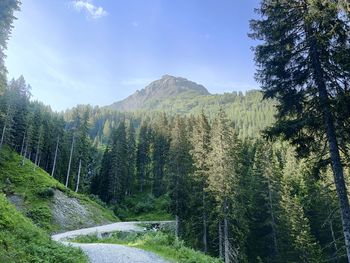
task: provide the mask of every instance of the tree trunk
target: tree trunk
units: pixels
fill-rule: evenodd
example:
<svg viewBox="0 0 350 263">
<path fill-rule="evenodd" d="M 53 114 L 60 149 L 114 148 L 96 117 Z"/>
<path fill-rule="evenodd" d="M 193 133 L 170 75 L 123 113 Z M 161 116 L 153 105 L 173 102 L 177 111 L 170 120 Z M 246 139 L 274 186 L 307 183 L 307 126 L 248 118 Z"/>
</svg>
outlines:
<svg viewBox="0 0 350 263">
<path fill-rule="evenodd" d="M 27 131 L 25 130 L 22 141 L 20 154 L 22 157 L 23 154 L 25 142 L 26 136 Z"/>
<path fill-rule="evenodd" d="M 76 187 L 75 192 L 78 192 L 79 188 L 80 180 L 81 166 L 81 158 L 79 161 L 79 165 L 77 179 Z"/>
<path fill-rule="evenodd" d="M 230 248 L 229 239 L 228 222 L 227 214 L 226 199 L 224 203 L 225 208 L 224 217 L 224 255 L 225 263 L 230 263 Z"/>
<path fill-rule="evenodd" d="M 329 99 L 327 91 L 326 84 L 324 80 L 324 74 L 319 58 L 319 52 L 318 54 L 316 39 L 311 44 L 310 50 L 311 56 L 311 60 L 313 68 L 314 78 L 318 91 L 320 103 L 323 115 L 324 123 L 326 130 L 331 161 L 333 173 L 335 184 L 340 206 L 342 223 L 343 231 L 344 236 L 348 262 L 350 262 L 350 211 L 349 202 L 347 194 L 347 189 L 345 183 L 344 177 L 343 168 L 341 161 L 334 122 L 334 118 L 331 112 Z M 316 38 L 311 35 L 310 37 Z"/>
<path fill-rule="evenodd" d="M 67 173 L 65 186 L 68 187 L 70 173 L 71 165 L 72 158 L 74 146 L 74 139 L 75 141 L 74 135 L 73 135 L 71 147 L 70 154 L 69 162 L 68 167 Z"/>
<path fill-rule="evenodd" d="M 273 254 L 272 252 L 274 259 L 278 255 L 277 236 L 276 226 L 276 222 L 274 212 L 273 205 L 272 192 L 272 188 L 270 178 L 268 178 L 268 188 L 269 204 L 271 220 L 271 224 L 273 239 Z"/>
<path fill-rule="evenodd" d="M 34 167 L 34 172 L 36 168 L 36 167 L 38 164 L 39 149 L 40 147 L 40 140 L 41 134 L 39 134 L 38 142 L 37 145 L 35 158 Z"/>
<path fill-rule="evenodd" d="M 58 135 L 56 146 L 54 160 L 53 167 L 51 173 L 52 178 L 54 175 L 55 170 L 56 166 L 57 154 L 58 153 L 59 139 L 60 139 Z"/>
<path fill-rule="evenodd" d="M 26 139 L 26 144 L 23 156 L 22 161 L 22 166 L 24 166 L 25 162 L 26 154 L 27 156 L 28 144 L 28 135 Z"/>
<path fill-rule="evenodd" d="M 11 109 L 10 105 L 8 105 L 7 110 L 6 117 L 4 121 L 4 126 L 2 132 L 0 143 L 0 152 L 1 150 L 4 142 L 6 130 L 8 125 L 8 120 L 10 113 L 10 109 Z M 12 123 L 10 122 L 9 122 L 10 124 Z"/>
<path fill-rule="evenodd" d="M 6 130 L 7 126 L 6 122 L 5 121 L 4 126 L 2 132 L 2 134 L 0 142 L 0 151 L 1 151 L 3 144 Z"/>
<path fill-rule="evenodd" d="M 334 232 L 332 219 L 330 217 L 329 222 L 329 223 L 332 239 L 332 240 L 334 247 L 335 251 L 334 253 L 334 257 L 336 262 L 339 262 L 338 251 L 338 249 L 336 241 L 335 233 Z"/>
<path fill-rule="evenodd" d="M 202 198 L 203 214 L 202 213 L 203 227 L 203 252 L 206 253 L 207 253 L 207 219 L 206 210 L 206 206 L 205 193 L 204 188 L 203 186 Z"/>
<path fill-rule="evenodd" d="M 219 229 L 218 228 L 219 234 L 219 256 L 222 260 L 223 258 L 223 249 L 222 244 L 223 244 L 222 240 L 223 242 L 222 233 L 222 223 L 220 219 L 219 221 L 218 227 Z"/>
<path fill-rule="evenodd" d="M 175 234 L 176 238 L 179 238 L 179 217 L 177 214 L 175 217 Z"/>
<path fill-rule="evenodd" d="M 142 170 L 140 176 L 140 192 L 143 192 L 144 180 L 145 175 L 144 174 L 144 170 L 143 169 L 145 168 L 142 168 Z"/>
</svg>

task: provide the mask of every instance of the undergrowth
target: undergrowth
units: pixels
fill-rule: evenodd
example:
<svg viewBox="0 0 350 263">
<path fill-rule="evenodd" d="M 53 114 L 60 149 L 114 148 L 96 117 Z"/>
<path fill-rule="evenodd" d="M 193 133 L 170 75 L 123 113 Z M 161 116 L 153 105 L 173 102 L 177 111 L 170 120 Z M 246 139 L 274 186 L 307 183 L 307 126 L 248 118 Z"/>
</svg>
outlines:
<svg viewBox="0 0 350 263">
<path fill-rule="evenodd" d="M 20 263 L 24 262 L 47 263 L 61 262 L 70 263 L 83 263 L 87 262 L 87 259 L 81 250 L 73 247 L 67 247 L 52 241 L 49 235 L 38 227 L 36 226 L 28 219 L 16 210 L 14 206 L 9 203 L 4 195 L 0 193 L 0 262 L 13 262 Z"/>
<path fill-rule="evenodd" d="M 139 248 L 153 252 L 172 262 L 185 263 L 221 263 L 223 262 L 219 259 L 211 257 L 187 247 L 186 247 L 182 241 L 176 238 L 173 234 L 160 231 L 148 231 L 144 232 L 114 232 L 109 237 L 101 238 L 95 235 L 80 236 L 74 239 L 74 242 L 87 243 L 101 243 L 120 244 Z"/>
<path fill-rule="evenodd" d="M 164 195 L 160 197 L 156 198 L 153 194 L 149 193 L 139 193 L 131 197 L 127 197 L 123 203 L 119 205 L 114 208 L 114 212 L 117 217 L 124 221 L 154 221 L 173 220 L 173 216 L 169 213 L 170 199 L 168 195 Z"/>
</svg>

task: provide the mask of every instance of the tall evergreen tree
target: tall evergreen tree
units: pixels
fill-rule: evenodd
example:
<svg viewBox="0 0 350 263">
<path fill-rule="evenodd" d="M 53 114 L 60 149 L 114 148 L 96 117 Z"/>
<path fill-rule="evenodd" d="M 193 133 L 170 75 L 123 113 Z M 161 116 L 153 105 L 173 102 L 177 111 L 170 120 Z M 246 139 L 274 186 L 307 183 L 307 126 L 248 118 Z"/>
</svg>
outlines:
<svg viewBox="0 0 350 263">
<path fill-rule="evenodd" d="M 132 120 L 130 120 L 127 127 L 126 134 L 127 155 L 127 169 L 126 188 L 126 192 L 125 194 L 130 196 L 133 192 L 135 184 L 135 174 L 136 168 L 135 170 L 136 164 L 136 146 L 135 129 Z"/>
<path fill-rule="evenodd" d="M 335 105 L 347 90 L 350 74 L 348 67 L 348 60 L 342 59 L 349 57 L 350 47 L 350 17 L 342 12 L 339 8 L 338 1 L 308 0 L 276 1 L 263 0 L 259 10 L 262 20 L 251 21 L 252 37 L 263 42 L 255 48 L 256 60 L 259 68 L 257 77 L 267 98 L 276 98 L 279 102 L 278 107 L 277 122 L 271 130 L 269 134 L 281 134 L 298 146 L 299 153 L 306 155 L 313 150 L 317 152 L 323 148 L 319 144 L 327 139 L 329 158 L 331 162 L 341 210 L 343 229 L 348 259 L 350 263 L 350 209 L 344 177 L 344 171 L 339 150 L 339 130 Z"/>
<path fill-rule="evenodd" d="M 290 247 L 284 247 L 284 260 L 303 262 L 307 263 L 308 262 L 314 263 L 322 261 L 323 257 L 319 244 L 311 232 L 310 222 L 306 215 L 303 200 L 305 194 L 305 182 L 303 178 L 303 163 L 298 163 L 293 155 L 293 151 L 289 149 L 286 156 L 286 163 L 283 172 L 281 196 L 281 206 L 284 211 L 281 216 L 284 221 L 286 232 L 291 243 Z"/>
<path fill-rule="evenodd" d="M 0 96 L 4 93 L 7 83 L 6 77 L 7 71 L 4 62 L 6 56 L 4 52 L 7 47 L 7 42 L 11 33 L 13 20 L 15 19 L 14 12 L 19 10 L 20 1 L 16 0 L 4 0 L 0 2 L 0 16 L 1 20 L 0 27 Z"/>
<path fill-rule="evenodd" d="M 121 202 L 125 196 L 125 190 L 126 180 L 128 175 L 127 162 L 127 151 L 125 123 L 126 122 L 122 121 L 114 132 L 112 142 L 110 154 L 110 166 L 108 176 L 108 202 L 116 204 Z"/>
<path fill-rule="evenodd" d="M 137 164 L 136 168 L 138 185 L 139 185 L 139 191 L 143 192 L 145 187 L 147 178 L 148 178 L 149 173 L 150 155 L 149 157 L 150 146 L 149 133 L 149 129 L 145 121 L 141 125 L 138 135 L 137 142 L 137 151 L 136 160 L 137 160 L 136 164 Z"/>
<path fill-rule="evenodd" d="M 187 197 L 189 193 L 189 189 L 188 180 L 189 175 L 192 171 L 192 164 L 191 157 L 189 152 L 190 148 L 189 140 L 184 120 L 177 115 L 174 126 L 171 132 L 171 142 L 170 146 L 169 155 L 168 169 L 170 181 L 170 192 L 172 199 L 171 207 L 172 212 L 175 217 L 176 224 L 175 231 L 178 238 L 181 234 L 181 225 L 186 215 L 185 212 L 189 210 L 186 209 L 187 205 Z"/>
<path fill-rule="evenodd" d="M 239 262 L 244 256 L 239 254 L 239 250 L 242 250 L 239 243 L 232 243 L 232 240 L 237 241 L 239 239 L 234 239 L 230 234 L 230 229 L 234 229 L 238 225 L 234 225 L 232 221 L 234 220 L 237 224 L 240 220 L 241 208 L 238 199 L 238 182 L 239 180 L 237 171 L 239 167 L 238 159 L 240 144 L 236 134 L 230 126 L 225 113 L 221 108 L 212 128 L 211 149 L 212 149 L 208 157 L 210 167 L 208 181 L 208 189 L 215 194 L 214 195 L 218 203 L 219 223 L 223 228 L 224 259 L 226 263 Z M 233 219 L 230 223 L 230 216 L 233 210 L 235 211 Z"/>
<path fill-rule="evenodd" d="M 165 175 L 166 164 L 169 152 L 170 143 L 169 124 L 164 112 L 154 126 L 154 130 L 152 138 L 152 152 L 151 157 L 153 177 L 153 187 L 152 185 L 153 194 L 158 197 L 166 192 L 166 188 Z"/>
<path fill-rule="evenodd" d="M 208 174 L 209 170 L 208 157 L 211 149 L 210 142 L 210 126 L 206 116 L 203 111 L 197 119 L 193 128 L 192 135 L 192 141 L 193 149 L 191 150 L 191 154 L 194 164 L 194 173 L 195 179 L 199 181 L 200 189 L 201 202 L 202 226 L 202 234 L 203 250 L 206 254 L 208 250 L 208 214 L 207 195 L 206 190 L 208 186 Z"/>
</svg>

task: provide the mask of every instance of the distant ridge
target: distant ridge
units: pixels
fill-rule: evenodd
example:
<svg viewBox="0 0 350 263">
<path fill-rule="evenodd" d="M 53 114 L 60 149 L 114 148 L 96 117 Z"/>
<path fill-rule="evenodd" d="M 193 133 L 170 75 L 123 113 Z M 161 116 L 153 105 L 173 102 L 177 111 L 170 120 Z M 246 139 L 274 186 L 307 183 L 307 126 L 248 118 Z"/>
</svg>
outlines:
<svg viewBox="0 0 350 263">
<path fill-rule="evenodd" d="M 146 105 L 156 101 L 172 98 L 179 97 L 192 98 L 205 95 L 211 95 L 205 87 L 201 85 L 181 77 L 176 77 L 169 75 L 164 75 L 161 79 L 154 81 L 147 86 L 143 89 L 137 91 L 125 99 L 121 101 L 113 103 L 110 107 L 111 108 L 122 111 L 131 111 L 141 109 Z"/>
</svg>

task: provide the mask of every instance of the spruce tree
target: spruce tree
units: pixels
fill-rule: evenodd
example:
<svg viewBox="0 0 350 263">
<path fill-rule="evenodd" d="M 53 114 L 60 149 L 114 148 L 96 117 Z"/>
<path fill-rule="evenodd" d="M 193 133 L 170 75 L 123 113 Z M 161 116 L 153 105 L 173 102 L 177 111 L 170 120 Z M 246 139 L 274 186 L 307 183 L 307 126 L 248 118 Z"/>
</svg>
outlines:
<svg viewBox="0 0 350 263">
<path fill-rule="evenodd" d="M 154 126 L 154 130 L 152 138 L 152 150 L 151 159 L 152 163 L 153 183 L 152 191 L 155 196 L 158 197 L 165 193 L 166 191 L 165 173 L 167 158 L 168 158 L 170 143 L 170 137 L 168 125 L 169 125 L 166 115 L 163 113 L 157 121 Z"/>
<path fill-rule="evenodd" d="M 190 148 L 189 140 L 184 120 L 180 117 L 176 115 L 174 126 L 171 132 L 171 141 L 169 153 L 169 157 L 168 168 L 170 184 L 171 205 L 171 209 L 176 221 L 175 231 L 176 237 L 179 237 L 182 233 L 181 227 L 182 223 L 185 218 L 187 209 L 187 203 L 189 191 L 189 182 L 188 177 L 192 170 L 192 162 L 191 157 L 189 152 Z"/>
<path fill-rule="evenodd" d="M 277 1 L 263 0 L 258 11 L 263 18 L 251 21 L 252 37 L 263 42 L 255 48 L 255 55 L 258 68 L 257 78 L 260 82 L 266 98 L 276 98 L 279 102 L 277 108 L 277 121 L 273 128 L 268 131 L 270 135 L 281 134 L 297 146 L 298 153 L 305 156 L 311 151 L 320 152 L 323 147 L 320 143 L 326 140 L 330 160 L 332 165 L 335 183 L 340 205 L 344 236 L 348 259 L 350 263 L 350 209 L 344 177 L 344 171 L 339 150 L 339 124 L 337 116 L 343 112 L 335 112 L 337 102 L 347 94 L 350 72 L 348 68 L 348 60 L 343 59 L 349 57 L 350 43 L 350 32 L 349 27 L 350 17 L 342 12 L 337 1 L 325 0 L 303 0 Z"/>
<path fill-rule="evenodd" d="M 208 180 L 208 188 L 214 195 L 218 203 L 219 219 L 219 223 L 222 227 L 223 231 L 224 257 L 225 263 L 238 262 L 243 256 L 237 251 L 242 250 L 239 243 L 232 243 L 233 238 L 230 234 L 230 228 L 233 229 L 232 221 L 235 221 L 237 225 L 240 220 L 241 207 L 238 199 L 239 193 L 238 184 L 239 180 L 237 172 L 239 168 L 239 153 L 240 143 L 234 131 L 230 126 L 228 120 L 224 111 L 221 108 L 214 122 L 212 129 L 211 142 L 211 151 L 208 157 L 210 166 Z M 230 220 L 230 215 L 233 215 L 233 220 Z M 231 214 L 234 210 L 235 214 Z"/>
<path fill-rule="evenodd" d="M 7 71 L 4 62 L 6 56 L 4 52 L 7 47 L 7 42 L 9 38 L 11 33 L 13 20 L 15 19 L 14 12 L 19 10 L 20 1 L 16 0 L 4 0 L 0 2 L 0 16 L 1 20 L 0 27 L 0 95 L 2 95 L 6 89 L 7 83 L 6 77 Z"/>
<path fill-rule="evenodd" d="M 304 164 L 297 161 L 293 155 L 293 149 L 288 149 L 285 166 L 283 172 L 281 195 L 281 206 L 284 211 L 281 216 L 284 221 L 286 232 L 287 233 L 291 243 L 291 247 L 287 248 L 285 246 L 284 254 L 285 256 L 282 260 L 317 263 L 322 261 L 323 257 L 319 243 L 317 241 L 311 232 L 310 220 L 306 215 L 306 211 L 305 204 L 303 204 L 303 198 L 306 193 L 306 188 L 305 181 L 303 177 L 304 172 L 303 171 Z M 292 253 L 285 253 L 289 250 Z"/>
<path fill-rule="evenodd" d="M 141 126 L 139 130 L 137 141 L 136 166 L 137 179 L 138 183 L 138 187 L 140 192 L 143 192 L 145 187 L 148 176 L 150 160 L 149 151 L 150 151 L 149 130 L 148 126 L 147 126 L 146 122 L 142 122 Z"/>
<path fill-rule="evenodd" d="M 108 184 L 107 201 L 110 203 L 115 204 L 119 203 L 123 200 L 125 196 L 126 182 L 128 174 L 127 163 L 127 153 L 126 134 L 126 130 L 125 123 L 126 122 L 122 121 L 114 132 L 112 142 L 110 153 L 110 167 L 108 173 Z"/>
<path fill-rule="evenodd" d="M 136 146 L 135 129 L 132 120 L 129 120 L 126 133 L 127 156 L 127 167 L 128 173 L 127 171 L 126 186 L 126 195 L 130 195 L 134 192 L 136 164 Z"/>
<path fill-rule="evenodd" d="M 208 248 L 208 211 L 207 198 L 208 200 L 206 189 L 208 186 L 208 174 L 209 170 L 208 157 L 211 149 L 210 142 L 210 126 L 206 116 L 203 111 L 197 119 L 193 128 L 191 141 L 193 149 L 190 151 L 194 164 L 194 174 L 195 180 L 199 181 L 199 187 L 200 189 L 199 196 L 201 196 L 202 232 L 203 251 L 207 254 Z"/>
</svg>

